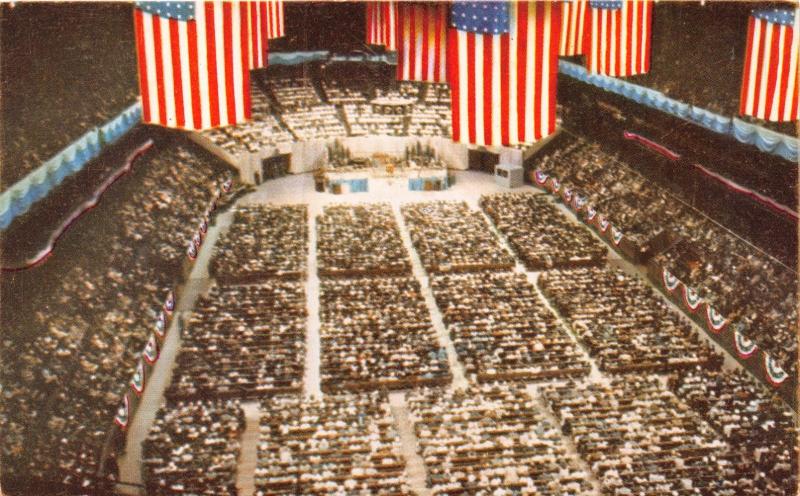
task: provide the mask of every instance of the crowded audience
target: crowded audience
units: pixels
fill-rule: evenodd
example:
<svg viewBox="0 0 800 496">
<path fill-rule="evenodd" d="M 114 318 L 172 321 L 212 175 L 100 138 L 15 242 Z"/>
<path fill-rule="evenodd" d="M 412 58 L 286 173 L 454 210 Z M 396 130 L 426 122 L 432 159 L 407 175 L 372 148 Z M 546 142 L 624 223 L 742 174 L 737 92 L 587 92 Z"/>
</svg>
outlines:
<svg viewBox="0 0 800 496">
<path fill-rule="evenodd" d="M 554 377 L 578 376 L 588 374 L 590 366 L 573 341 L 557 323 L 555 317 L 544 305 L 533 286 L 523 274 L 479 272 L 438 276 L 431 279 L 431 287 L 459 359 L 467 374 L 474 375 L 479 382 L 499 380 L 537 380 Z"/>
<path fill-rule="evenodd" d="M 3 482 L 39 480 L 74 493 L 91 491 L 95 486 L 100 454 L 110 429 L 119 429 L 111 423 L 147 340 L 154 329 L 166 295 L 182 279 L 185 246 L 208 214 L 214 195 L 226 173 L 224 168 L 192 145 L 158 145 L 143 155 L 131 175 L 120 180 L 92 213 L 76 224 L 48 261 L 36 269 L 1 278 L 4 307 L 15 310 L 2 313 L 4 364 L 1 375 L 3 412 L 0 416 L 2 435 Z"/>
<path fill-rule="evenodd" d="M 480 205 L 493 221 L 498 230 L 508 239 L 509 243 L 528 270 L 533 271 L 553 268 L 600 265 L 604 263 L 607 251 L 604 245 L 591 235 L 587 229 L 570 220 L 556 208 L 551 199 L 546 196 L 527 193 L 505 193 L 481 196 Z"/>
<path fill-rule="evenodd" d="M 744 370 L 732 370 L 714 371 L 699 367 L 692 370 L 683 371 L 670 378 L 670 389 L 709 423 L 721 437 L 733 446 L 743 447 L 753 459 L 759 478 L 766 477 L 781 488 L 783 494 L 797 494 L 798 432 L 792 411 L 782 400 L 766 389 Z"/>
<path fill-rule="evenodd" d="M 317 139 L 325 139 L 346 136 L 347 132 L 337 112 L 337 109 L 333 105 L 319 104 L 296 108 L 291 112 L 284 112 L 282 115 L 284 121 L 299 141 L 307 141 Z"/>
<path fill-rule="evenodd" d="M 485 270 L 507 270 L 514 267 L 514 259 L 505 249 L 491 230 L 482 214 L 469 208 L 465 202 L 451 201 L 430 201 L 403 205 L 401 209 L 414 246 L 417 251 L 426 270 L 430 273 L 438 273 Z"/>
<path fill-rule="evenodd" d="M 310 79 L 309 78 L 263 78 L 270 89 L 281 110 L 289 110 L 308 107 L 322 103 Z"/>
<path fill-rule="evenodd" d="M 347 104 L 343 105 L 343 109 L 347 124 L 350 130 L 350 136 L 404 136 L 408 134 L 407 129 L 407 119 L 404 113 L 390 113 L 377 110 L 372 103 L 366 103 L 364 104 Z"/>
<path fill-rule="evenodd" d="M 687 285 L 695 290 L 719 312 L 732 322 L 736 328 L 766 351 L 787 371 L 796 371 L 797 351 L 797 273 L 784 265 L 754 250 L 750 246 L 730 235 L 722 243 L 715 235 L 718 230 L 708 221 L 700 220 L 687 225 L 687 231 L 691 233 L 691 241 L 683 239 L 655 257 L 654 263 L 665 268 Z"/>
<path fill-rule="evenodd" d="M 0 79 L 3 98 L 2 113 L 3 125 L 0 130 L 0 190 L 4 190 L 27 175 L 84 134 L 109 121 L 135 102 L 138 96 L 133 28 L 129 15 L 130 7 L 120 4 L 17 4 L 17 9 L 5 8 L 3 14 L 3 70 L 8 76 Z M 77 23 L 87 28 L 82 30 L 73 29 Z M 60 22 L 41 22 L 56 17 Z"/>
<path fill-rule="evenodd" d="M 304 286 L 298 282 L 274 280 L 258 285 L 212 286 L 208 295 L 199 299 L 183 333 L 183 338 L 172 381 L 166 394 L 171 399 L 227 398 L 256 398 L 271 394 L 300 391 L 304 372 L 305 334 L 307 313 Z"/>
<path fill-rule="evenodd" d="M 351 394 L 328 396 L 317 400 L 291 396 L 278 396 L 262 403 L 258 458 L 255 474 L 256 496 L 313 494 L 318 495 L 399 495 L 412 494 L 408 488 L 404 472 L 405 464 L 400 451 L 400 443 L 387 402 L 378 392 L 358 395 Z"/>
<path fill-rule="evenodd" d="M 576 457 L 567 453 L 558 428 L 547 419 L 522 387 L 500 382 L 455 392 L 427 388 L 410 392 L 407 400 L 419 445 L 419 451 L 426 465 L 432 495 L 473 494 L 502 496 L 521 495 L 570 495 L 577 496 L 594 494 L 586 473 L 579 467 Z"/>
<path fill-rule="evenodd" d="M 445 349 L 438 344 L 429 312 L 422 295 L 419 281 L 410 277 L 384 277 L 380 278 L 343 279 L 323 280 L 320 285 L 321 357 L 321 374 L 323 391 L 351 390 L 400 389 L 425 384 L 440 384 L 450 382 L 450 373 Z"/>
<path fill-rule="evenodd" d="M 778 485 L 755 470 L 753 458 L 740 452 L 669 391 L 653 376 L 627 376 L 614 379 L 606 383 L 572 383 L 548 386 L 543 391 L 544 399 L 561 424 L 561 431 L 571 438 L 581 456 L 601 483 L 604 493 L 616 495 L 657 494 L 683 495 L 710 494 L 722 496 L 785 494 Z"/>
<path fill-rule="evenodd" d="M 539 168 L 560 180 L 562 188 L 569 187 L 588 199 L 588 203 L 624 232 L 624 236 L 646 251 L 658 253 L 653 262 L 667 269 L 711 302 L 717 309 L 777 360 L 787 371 L 794 370 L 797 353 L 797 345 L 792 333 L 797 324 L 796 295 L 797 272 L 734 235 L 637 174 L 614 156 L 607 153 L 597 144 L 577 137 L 542 158 Z M 665 246 L 664 239 L 672 241 Z"/>
<path fill-rule="evenodd" d="M 256 82 L 251 80 L 250 91 L 252 105 L 251 120 L 237 125 L 209 129 L 202 132 L 205 137 L 237 159 L 245 157 L 249 154 L 261 153 L 265 150 L 279 151 L 295 141 L 291 132 L 283 126 L 276 116 L 272 112 L 272 107 L 267 96 L 260 88 Z"/>
<path fill-rule="evenodd" d="M 305 276 L 306 267 L 308 236 L 307 205 L 243 205 L 235 207 L 234 220 L 228 231 L 223 234 L 215 245 L 214 255 L 210 265 L 210 272 L 213 277 L 224 283 L 247 282 L 259 281 L 268 278 L 299 279 Z"/>
<path fill-rule="evenodd" d="M 320 276 L 354 276 L 367 275 L 410 274 L 410 261 L 402 241 L 392 208 L 388 203 L 353 205 L 330 205 L 325 207 L 323 214 L 317 217 L 317 235 L 318 269 Z"/>
<path fill-rule="evenodd" d="M 538 283 L 545 295 L 571 326 L 573 331 L 597 361 L 601 370 L 614 373 L 628 373 L 640 371 L 666 371 L 702 365 L 719 366 L 721 359 L 706 343 L 701 341 L 686 320 L 641 280 L 618 269 L 605 267 L 547 271 L 540 276 Z"/>
<path fill-rule="evenodd" d="M 161 408 L 143 445 L 144 480 L 148 495 L 157 496 L 197 494 L 236 495 L 236 477 L 240 446 L 239 438 L 244 428 L 244 413 L 236 400 L 218 401 L 199 400 L 192 402 L 181 402 Z"/>
</svg>

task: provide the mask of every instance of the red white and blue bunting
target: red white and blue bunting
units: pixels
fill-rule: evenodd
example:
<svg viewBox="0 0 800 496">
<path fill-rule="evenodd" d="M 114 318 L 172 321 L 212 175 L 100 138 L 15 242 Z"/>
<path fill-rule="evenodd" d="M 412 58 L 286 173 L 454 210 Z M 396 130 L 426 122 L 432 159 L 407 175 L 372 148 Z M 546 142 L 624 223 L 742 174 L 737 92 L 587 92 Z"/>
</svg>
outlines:
<svg viewBox="0 0 800 496">
<path fill-rule="evenodd" d="M 172 313 L 175 307 L 175 300 L 173 291 L 169 291 L 163 307 L 165 312 L 168 314 Z"/>
<path fill-rule="evenodd" d="M 621 242 L 623 237 L 623 233 L 619 230 L 612 226 L 611 228 L 612 240 L 615 246 L 619 246 Z"/>
<path fill-rule="evenodd" d="M 564 187 L 561 193 L 562 198 L 564 201 L 568 206 L 572 198 L 573 193 L 571 189 L 567 187 Z"/>
<path fill-rule="evenodd" d="M 599 222 L 599 227 L 601 232 L 604 233 L 607 231 L 610 225 L 609 221 L 602 216 L 601 215 Z"/>
<path fill-rule="evenodd" d="M 592 221 L 596 217 L 597 213 L 597 212 L 593 207 L 589 206 L 588 205 L 586 213 L 587 217 L 587 220 Z"/>
<path fill-rule="evenodd" d="M 124 430 L 126 429 L 129 421 L 130 406 L 130 402 L 127 393 L 123 396 L 123 403 L 119 408 L 114 418 L 114 422 L 121 428 Z"/>
<path fill-rule="evenodd" d="M 166 315 L 164 311 L 160 311 L 158 315 L 155 327 L 155 331 L 158 337 L 163 340 L 166 334 Z"/>
<path fill-rule="evenodd" d="M 662 279 L 665 287 L 671 294 L 680 284 L 680 280 L 675 276 L 669 272 L 666 268 L 662 268 Z"/>
<path fill-rule="evenodd" d="M 539 170 L 536 170 L 534 176 L 536 183 L 541 186 L 545 186 L 547 182 L 549 176 L 543 172 Z"/>
<path fill-rule="evenodd" d="M 748 358 L 754 354 L 757 350 L 758 346 L 742 334 L 737 331 L 734 331 L 734 343 L 736 351 L 740 358 Z"/>
<path fill-rule="evenodd" d="M 784 382 L 788 378 L 788 374 L 768 355 L 764 353 L 764 365 L 767 378 L 770 383 L 774 386 L 778 386 Z"/>
<path fill-rule="evenodd" d="M 728 323 L 727 319 L 714 309 L 711 305 L 707 303 L 706 306 L 706 319 L 708 330 L 716 334 L 720 332 L 726 327 Z"/>
<path fill-rule="evenodd" d="M 142 355 L 149 365 L 153 365 L 157 360 L 159 355 L 158 343 L 154 335 L 151 335 L 142 353 Z"/>
<path fill-rule="evenodd" d="M 559 191 L 561 186 L 560 182 L 555 178 L 551 178 L 551 186 L 552 190 L 554 193 Z"/>
<path fill-rule="evenodd" d="M 702 299 L 697 292 L 690 288 L 684 284 L 683 287 L 683 296 L 684 302 L 688 309 L 692 312 L 694 312 L 698 309 L 702 302 Z"/>
<path fill-rule="evenodd" d="M 144 363 L 140 360 L 138 364 L 134 374 L 131 380 L 130 384 L 137 396 L 141 396 L 144 388 L 145 382 L 145 370 Z"/>
<path fill-rule="evenodd" d="M 573 197 L 573 209 L 576 211 L 580 211 L 586 204 L 589 198 L 585 197 L 581 197 L 579 194 L 575 193 Z"/>
</svg>

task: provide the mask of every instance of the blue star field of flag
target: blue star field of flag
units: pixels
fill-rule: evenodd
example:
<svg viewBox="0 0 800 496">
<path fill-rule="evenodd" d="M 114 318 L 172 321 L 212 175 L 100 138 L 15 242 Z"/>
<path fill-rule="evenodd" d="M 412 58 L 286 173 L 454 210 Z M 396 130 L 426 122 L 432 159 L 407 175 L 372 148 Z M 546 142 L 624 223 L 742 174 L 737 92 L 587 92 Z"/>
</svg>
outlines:
<svg viewBox="0 0 800 496">
<path fill-rule="evenodd" d="M 451 16 L 451 25 L 459 30 L 481 34 L 499 34 L 508 33 L 510 28 L 510 20 L 509 7 L 507 2 L 455 2 L 452 7 Z"/>
<path fill-rule="evenodd" d="M 192 20 L 195 16 L 195 2 L 191 1 L 141 1 L 135 3 L 136 7 L 147 13 L 161 17 L 183 21 Z"/>
<path fill-rule="evenodd" d="M 753 16 L 758 19 L 766 20 L 767 22 L 784 25 L 785 26 L 794 26 L 795 11 L 788 9 L 773 8 L 771 9 L 765 9 L 754 11 Z"/>
</svg>

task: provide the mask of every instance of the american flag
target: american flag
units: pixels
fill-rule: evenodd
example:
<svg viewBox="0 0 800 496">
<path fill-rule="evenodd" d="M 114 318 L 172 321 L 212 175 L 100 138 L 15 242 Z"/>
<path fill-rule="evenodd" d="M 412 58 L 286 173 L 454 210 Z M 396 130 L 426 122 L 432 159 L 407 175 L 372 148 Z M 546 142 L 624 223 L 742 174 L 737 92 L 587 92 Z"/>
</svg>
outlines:
<svg viewBox="0 0 800 496">
<path fill-rule="evenodd" d="M 533 142 L 555 131 L 557 60 L 561 18 L 560 2 L 516 2 L 511 4 L 495 2 L 459 2 L 452 6 L 451 27 L 448 32 L 448 74 L 451 90 L 454 141 L 480 145 L 510 145 Z"/>
<path fill-rule="evenodd" d="M 800 58 L 800 12 L 786 9 L 769 9 L 754 12 L 750 17 L 740 99 L 740 113 L 769 121 L 796 121 L 800 115 L 798 108 L 798 65 Z"/>
<path fill-rule="evenodd" d="M 398 6 L 398 26 L 399 31 L 398 50 L 397 79 L 432 82 L 444 82 L 446 78 L 446 46 L 447 6 L 443 4 L 421 4 L 403 3 Z"/>
<path fill-rule="evenodd" d="M 648 73 L 650 64 L 652 7 L 652 0 L 630 0 L 600 1 L 590 0 L 589 25 L 584 34 L 584 50 L 588 72 L 617 77 L 623 77 Z"/>
<path fill-rule="evenodd" d="M 267 27 L 267 37 L 270 39 L 282 37 L 285 35 L 284 15 L 284 7 L 283 0 L 268 0 L 265 2 L 267 5 L 267 18 L 268 22 Z"/>
<path fill-rule="evenodd" d="M 587 23 L 588 15 L 589 10 L 587 6 L 588 0 L 565 0 L 562 6 L 562 18 L 559 55 L 564 56 L 571 56 L 583 54 L 583 46 L 584 34 Z"/>
<path fill-rule="evenodd" d="M 368 44 L 381 45 L 385 46 L 386 50 L 393 51 L 397 50 L 397 4 L 393 1 L 382 1 L 378 2 L 369 2 L 366 6 L 366 41 Z"/>
<path fill-rule="evenodd" d="M 139 2 L 134 9 L 134 18 L 139 78 L 143 110 L 143 121 L 164 126 L 197 130 L 243 122 L 249 119 L 251 111 L 249 88 L 249 50 L 248 9 L 246 3 L 200 1 L 196 2 Z"/>
<path fill-rule="evenodd" d="M 250 62 L 249 66 L 251 69 L 267 67 L 268 53 L 269 25 L 270 21 L 269 10 L 269 2 L 265 1 L 249 1 L 248 6 L 249 11 L 248 15 L 251 45 L 250 50 Z"/>
</svg>

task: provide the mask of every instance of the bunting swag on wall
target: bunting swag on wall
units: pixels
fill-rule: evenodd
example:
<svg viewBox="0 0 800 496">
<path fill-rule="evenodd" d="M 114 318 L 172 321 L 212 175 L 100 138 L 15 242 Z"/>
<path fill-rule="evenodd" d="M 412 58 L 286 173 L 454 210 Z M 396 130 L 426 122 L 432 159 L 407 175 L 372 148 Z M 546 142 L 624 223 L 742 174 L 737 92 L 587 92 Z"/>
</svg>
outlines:
<svg viewBox="0 0 800 496">
<path fill-rule="evenodd" d="M 571 56 L 583 54 L 583 43 L 585 30 L 588 23 L 588 0 L 564 0 L 562 7 L 562 19 L 559 52 L 559 56 Z"/>
<path fill-rule="evenodd" d="M 756 10 L 751 16 L 749 22 L 740 100 L 740 114 L 776 122 L 797 120 L 800 116 L 798 98 L 798 65 L 800 57 L 800 17 L 797 10 L 781 9 Z"/>
<path fill-rule="evenodd" d="M 518 2 L 510 4 L 503 2 L 465 2 L 452 5 L 451 26 L 448 30 L 447 53 L 448 79 L 451 86 L 453 141 L 487 146 L 510 145 L 535 142 L 555 131 L 557 61 L 561 16 L 561 2 Z"/>
<path fill-rule="evenodd" d="M 440 4 L 401 3 L 398 7 L 398 37 L 397 79 L 430 82 L 444 82 L 446 78 L 446 37 L 447 5 Z"/>
<path fill-rule="evenodd" d="M 652 0 L 622 0 L 600 1 L 590 0 L 589 5 L 589 25 L 584 34 L 584 53 L 586 57 L 587 70 L 591 73 L 623 77 L 648 73 L 650 64 L 652 8 Z"/>
<path fill-rule="evenodd" d="M 134 22 L 139 78 L 143 110 L 143 122 L 170 127 L 197 130 L 249 121 L 251 110 L 249 88 L 250 42 L 248 24 L 248 7 L 247 2 L 191 1 L 187 2 L 139 2 L 134 9 Z"/>
<path fill-rule="evenodd" d="M 397 50 L 397 7 L 396 3 L 392 1 L 386 2 L 370 2 L 366 4 L 366 43 L 369 44 L 385 46 L 387 51 L 393 51 Z"/>
</svg>

